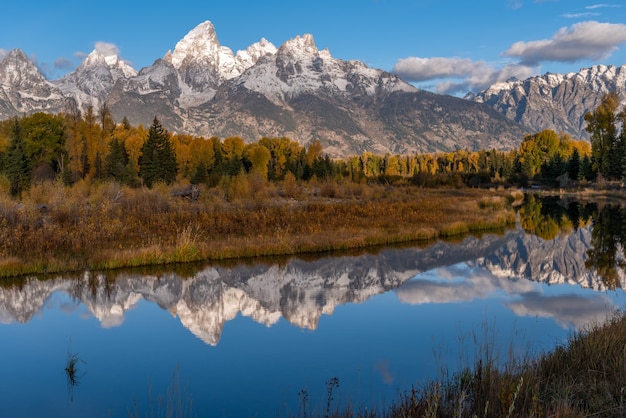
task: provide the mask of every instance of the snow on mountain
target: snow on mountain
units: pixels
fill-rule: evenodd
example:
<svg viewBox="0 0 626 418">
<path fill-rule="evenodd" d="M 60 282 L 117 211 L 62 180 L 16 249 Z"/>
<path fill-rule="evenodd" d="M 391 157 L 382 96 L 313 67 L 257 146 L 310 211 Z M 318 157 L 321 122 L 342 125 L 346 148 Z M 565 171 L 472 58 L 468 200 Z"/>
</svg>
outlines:
<svg viewBox="0 0 626 418">
<path fill-rule="evenodd" d="M 44 77 L 35 65 L 26 56 L 22 50 L 14 49 L 0 57 L 0 120 L 21 113 L 29 113 L 33 108 L 52 112 L 59 112 L 65 105 L 66 99 L 58 89 Z"/>
<path fill-rule="evenodd" d="M 251 45 L 245 50 L 240 50 L 236 53 L 234 65 L 229 69 L 225 67 L 224 70 L 225 78 L 230 79 L 239 76 L 247 69 L 251 67 L 262 57 L 266 55 L 272 55 L 277 52 L 277 48 L 270 42 L 263 38 L 259 41 Z"/>
<path fill-rule="evenodd" d="M 372 96 L 382 89 L 388 94 L 395 91 L 414 92 L 418 89 L 392 75 L 381 70 L 369 68 L 359 61 L 345 61 L 333 58 L 327 48 L 321 51 L 317 49 L 313 36 L 309 34 L 305 34 L 286 41 L 274 54 L 265 56 L 261 65 L 254 66 L 237 79 L 237 84 L 243 86 L 249 90 L 260 93 L 275 103 L 282 103 L 304 93 L 321 92 L 329 96 L 337 94 L 366 95 Z"/>
<path fill-rule="evenodd" d="M 0 82 L 3 87 L 12 87 L 27 90 L 45 83 L 45 79 L 36 67 L 26 56 L 20 49 L 14 49 L 2 57 L 0 69 Z"/>
<path fill-rule="evenodd" d="M 246 51 L 238 51 L 235 56 L 230 48 L 220 45 L 214 26 L 210 21 L 205 21 L 194 28 L 177 44 L 173 52 L 166 54 L 165 58 L 180 72 L 186 85 L 190 86 L 193 91 L 203 91 L 208 88 L 215 88 L 225 80 L 235 78 L 248 68 L 255 64 L 258 59 L 267 54 L 272 54 L 277 50 L 271 43 L 264 39 L 252 45 Z"/>
<path fill-rule="evenodd" d="M 94 49 L 85 59 L 77 69 L 54 83 L 66 96 L 75 98 L 79 106 L 82 110 L 91 104 L 96 109 L 100 101 L 105 101 L 108 95 L 117 81 L 121 79 L 124 80 L 137 75 L 137 71 L 118 57 L 115 53 L 98 51 L 98 49 Z"/>
<path fill-rule="evenodd" d="M 550 73 L 525 79 L 497 83 L 476 95 L 470 95 L 465 98 L 481 103 L 487 104 L 510 119 L 526 126 L 536 132 L 546 129 L 566 132 L 577 138 L 586 138 L 588 135 L 585 129 L 584 115 L 598 106 L 603 95 L 614 90 L 622 98 L 622 104 L 626 103 L 626 64 L 620 67 L 599 65 L 577 71 L 566 74 L 556 74 Z"/>
</svg>

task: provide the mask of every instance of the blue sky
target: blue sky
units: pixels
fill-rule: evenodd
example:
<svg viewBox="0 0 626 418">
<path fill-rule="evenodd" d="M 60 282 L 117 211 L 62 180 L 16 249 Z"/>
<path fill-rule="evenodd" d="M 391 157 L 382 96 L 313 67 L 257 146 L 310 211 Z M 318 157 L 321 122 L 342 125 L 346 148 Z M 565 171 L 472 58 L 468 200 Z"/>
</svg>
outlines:
<svg viewBox="0 0 626 418">
<path fill-rule="evenodd" d="M 236 52 L 263 38 L 279 46 L 288 39 L 307 33 L 312 34 L 319 49 L 328 48 L 334 58 L 360 60 L 372 67 L 394 72 L 419 87 L 442 93 L 461 95 L 486 88 L 489 84 L 515 76 L 521 78 L 548 72 L 563 73 L 598 64 L 626 65 L 626 5 L 620 0 L 604 3 L 580 0 L 323 0 L 309 2 L 292 0 L 177 2 L 155 0 L 87 2 L 74 0 L 50 1 L 23 1 L 3 4 L 3 17 L 0 29 L 0 54 L 15 48 L 22 49 L 42 70 L 49 79 L 56 79 L 75 69 L 83 57 L 99 45 L 107 45 L 138 70 L 151 64 L 170 50 L 194 27 L 208 19 L 214 24 L 220 43 Z"/>
</svg>

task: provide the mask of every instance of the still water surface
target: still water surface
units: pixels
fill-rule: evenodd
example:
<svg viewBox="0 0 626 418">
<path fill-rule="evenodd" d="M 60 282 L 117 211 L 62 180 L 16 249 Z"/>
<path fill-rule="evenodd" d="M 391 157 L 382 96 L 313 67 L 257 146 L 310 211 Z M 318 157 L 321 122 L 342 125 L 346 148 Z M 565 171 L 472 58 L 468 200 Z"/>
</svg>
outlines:
<svg viewBox="0 0 626 418">
<path fill-rule="evenodd" d="M 443 370 L 473 363 L 474 351 L 491 343 L 505 358 L 510 351 L 521 355 L 549 350 L 579 329 L 607 317 L 607 313 L 624 306 L 624 274 L 618 264 L 624 259 L 620 225 L 626 218 L 618 207 L 607 216 L 601 208 L 559 203 L 555 209 L 565 211 L 551 218 L 552 202 L 522 208 L 520 226 L 503 234 L 468 237 L 457 243 L 438 242 L 423 248 L 384 249 L 376 253 L 247 265 L 186 267 L 186 271 L 86 273 L 79 277 L 27 278 L 0 286 L 0 417 L 93 417 L 166 416 L 169 399 L 183 404 L 186 417 L 302 416 L 302 394 L 307 392 L 307 413 L 325 411 L 327 382 L 334 377 L 340 382 L 333 394 L 332 408 L 348 404 L 358 408 L 383 408 L 405 391 L 436 376 Z M 77 360 L 74 384 L 67 379 L 68 353 Z M 599 233 L 602 223 L 610 225 L 612 240 Z"/>
</svg>

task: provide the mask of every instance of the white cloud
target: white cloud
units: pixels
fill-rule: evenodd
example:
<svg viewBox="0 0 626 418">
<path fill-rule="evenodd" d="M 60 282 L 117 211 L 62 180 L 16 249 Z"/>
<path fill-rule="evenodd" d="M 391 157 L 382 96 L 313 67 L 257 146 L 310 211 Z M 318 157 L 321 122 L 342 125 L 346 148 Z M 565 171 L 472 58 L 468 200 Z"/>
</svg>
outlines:
<svg viewBox="0 0 626 418">
<path fill-rule="evenodd" d="M 108 56 L 119 55 L 119 48 L 114 44 L 106 42 L 100 41 L 99 41 L 95 43 L 95 50 L 99 52 L 105 56 Z"/>
<path fill-rule="evenodd" d="M 436 87 L 436 92 L 446 94 L 465 93 L 469 91 L 477 91 L 485 89 L 494 83 L 512 78 L 524 79 L 532 75 L 534 71 L 526 65 L 508 64 L 501 68 L 495 68 L 482 61 L 475 61 L 465 58 L 446 58 L 442 57 L 428 58 L 410 57 L 398 61 L 393 68 L 393 72 L 405 80 L 412 82 L 421 82 L 431 80 L 448 80 L 439 82 Z"/>
<path fill-rule="evenodd" d="M 626 41 L 626 25 L 620 24 L 601 23 L 594 21 L 588 21 L 575 24 L 568 28 L 562 28 L 550 39 L 527 42 L 518 42 L 512 45 L 503 55 L 520 59 L 522 65 L 535 66 L 544 61 L 573 62 L 585 59 L 605 59 L 620 45 Z"/>
<path fill-rule="evenodd" d="M 77 59 L 82 60 L 87 57 L 88 54 L 84 52 L 80 51 L 78 51 L 73 54 Z"/>
<path fill-rule="evenodd" d="M 616 4 L 595 4 L 597 5 L 586 6 L 585 9 L 592 10 L 602 8 L 618 8 L 622 7 L 622 5 Z"/>
<path fill-rule="evenodd" d="M 400 59 L 394 66 L 393 71 L 400 76 L 412 81 L 423 81 L 432 79 L 454 77 L 464 77 L 470 74 L 483 71 L 487 65 L 483 61 L 475 62 L 470 59 L 438 57 L 430 58 L 409 57 L 404 59 Z"/>
<path fill-rule="evenodd" d="M 0 60 L 4 58 L 8 53 L 10 51 L 8 51 L 4 49 L 0 48 Z"/>
<path fill-rule="evenodd" d="M 567 13 L 562 15 L 563 17 L 568 18 L 576 19 L 588 17 L 593 17 L 601 15 L 599 14 L 601 13 L 593 12 L 584 12 L 580 13 Z"/>
</svg>

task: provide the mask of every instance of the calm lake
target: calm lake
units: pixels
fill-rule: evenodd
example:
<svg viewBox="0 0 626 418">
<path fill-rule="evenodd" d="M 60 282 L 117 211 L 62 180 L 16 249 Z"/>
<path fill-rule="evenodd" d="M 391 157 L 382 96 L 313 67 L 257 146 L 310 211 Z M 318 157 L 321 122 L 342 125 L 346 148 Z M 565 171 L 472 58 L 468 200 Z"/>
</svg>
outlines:
<svg viewBox="0 0 626 418">
<path fill-rule="evenodd" d="M 107 272 L 88 272 L 70 277 L 26 278 L 3 283 L 0 287 L 0 417 L 140 417 L 167 416 L 168 408 L 174 408 L 174 416 L 224 417 L 283 417 L 325 412 L 328 404 L 328 384 L 339 383 L 332 390 L 331 409 L 351 404 L 354 408 L 381 409 L 408 390 L 457 367 L 472 364 L 475 353 L 488 347 L 503 357 L 540 353 L 566 341 L 570 333 L 605 319 L 610 312 L 624 307 L 626 276 L 623 271 L 626 212 L 620 207 L 531 199 L 520 210 L 519 227 L 499 234 L 466 237 L 455 242 L 435 242 L 427 246 L 383 249 L 351 255 L 296 258 L 251 264 L 178 266 L 178 270 Z M 70 379 L 69 364 L 75 366 Z"/>
</svg>

